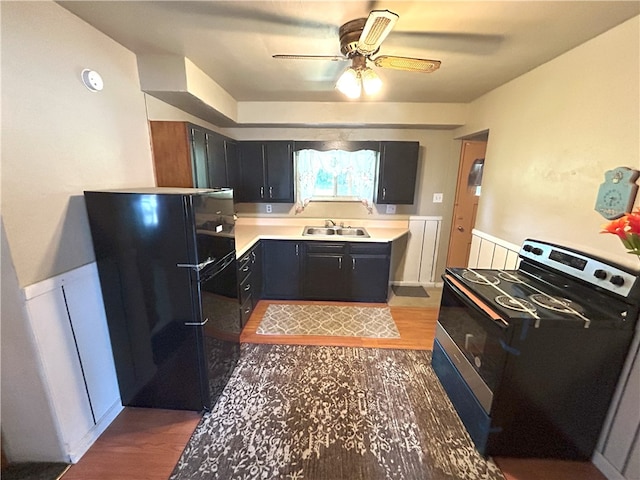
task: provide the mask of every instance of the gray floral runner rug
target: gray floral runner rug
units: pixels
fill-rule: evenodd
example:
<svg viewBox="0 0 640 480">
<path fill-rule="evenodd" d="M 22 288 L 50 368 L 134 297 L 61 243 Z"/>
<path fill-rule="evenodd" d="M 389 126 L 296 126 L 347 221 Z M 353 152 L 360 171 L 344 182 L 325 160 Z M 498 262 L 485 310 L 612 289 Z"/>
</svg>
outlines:
<svg viewBox="0 0 640 480">
<path fill-rule="evenodd" d="M 314 346 L 243 344 L 239 363 L 230 380 L 212 411 L 204 415 L 187 445 L 171 476 L 171 480 L 226 479 L 380 480 L 385 479 L 418 480 L 505 480 L 498 467 L 478 454 L 430 366 L 431 351 Z"/>
<path fill-rule="evenodd" d="M 333 336 L 346 336 L 382 338 L 401 338 L 391 315 L 389 307 L 375 307 L 322 305 L 310 304 L 270 304 L 267 309 L 256 331 L 257 334 L 270 335 L 310 335 Z"/>
</svg>

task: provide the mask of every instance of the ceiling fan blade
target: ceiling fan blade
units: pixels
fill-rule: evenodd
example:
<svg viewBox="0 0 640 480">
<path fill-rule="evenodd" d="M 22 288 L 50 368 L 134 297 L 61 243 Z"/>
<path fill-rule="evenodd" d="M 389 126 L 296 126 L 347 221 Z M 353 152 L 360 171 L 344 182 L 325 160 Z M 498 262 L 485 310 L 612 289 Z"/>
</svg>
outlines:
<svg viewBox="0 0 640 480">
<path fill-rule="evenodd" d="M 377 51 L 384 40 L 393 28 L 399 17 L 398 15 L 387 10 L 373 10 L 370 13 L 364 26 L 357 45 L 357 51 L 361 54 L 365 56 L 371 55 Z"/>
<path fill-rule="evenodd" d="M 388 68 L 409 71 L 426 73 L 430 73 L 438 69 L 441 65 L 441 61 L 435 60 L 421 59 L 408 57 L 386 56 L 379 56 L 373 60 L 375 65 L 382 68 Z"/>
<path fill-rule="evenodd" d="M 271 56 L 276 59 L 282 59 L 305 60 L 314 60 L 337 61 L 346 61 L 350 59 L 342 56 L 328 55 L 307 55 L 285 54 L 276 54 Z"/>
</svg>

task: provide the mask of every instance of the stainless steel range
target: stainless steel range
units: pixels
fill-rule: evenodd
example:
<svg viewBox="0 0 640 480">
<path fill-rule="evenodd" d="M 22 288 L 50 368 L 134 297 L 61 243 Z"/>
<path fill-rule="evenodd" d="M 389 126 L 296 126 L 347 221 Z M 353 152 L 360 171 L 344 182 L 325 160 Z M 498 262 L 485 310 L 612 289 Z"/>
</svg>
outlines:
<svg viewBox="0 0 640 480">
<path fill-rule="evenodd" d="M 591 458 L 633 336 L 639 313 L 640 295 L 640 273 L 571 249 L 536 240 L 526 240 L 521 248 L 519 269 L 512 271 L 460 268 L 447 269 L 444 276 L 444 286 L 434 345 L 432 365 L 479 452 L 486 455 L 587 460 Z"/>
</svg>

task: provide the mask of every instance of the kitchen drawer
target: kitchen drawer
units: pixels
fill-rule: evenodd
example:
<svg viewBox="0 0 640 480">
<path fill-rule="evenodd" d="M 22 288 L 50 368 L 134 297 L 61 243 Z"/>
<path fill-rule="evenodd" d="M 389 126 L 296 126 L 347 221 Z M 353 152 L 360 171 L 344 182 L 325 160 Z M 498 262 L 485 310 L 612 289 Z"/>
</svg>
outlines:
<svg viewBox="0 0 640 480">
<path fill-rule="evenodd" d="M 434 342 L 432 357 L 432 367 L 460 418 L 480 454 L 485 455 L 491 424 L 491 417 L 487 415 L 483 408 L 477 400 L 437 339 Z"/>
<path fill-rule="evenodd" d="M 241 328 L 244 328 L 253 310 L 253 304 L 251 295 L 250 294 L 242 305 L 240 312 Z"/>
<path fill-rule="evenodd" d="M 386 255 L 390 254 L 390 242 L 382 243 L 371 243 L 351 242 L 350 245 L 350 253 L 355 254 L 377 254 Z"/>
<path fill-rule="evenodd" d="M 341 254 L 346 253 L 347 248 L 348 244 L 343 242 L 337 243 L 329 242 L 307 241 L 305 244 L 307 253 L 326 253 Z"/>
<path fill-rule="evenodd" d="M 252 277 L 249 273 L 242 281 L 239 286 L 239 301 L 242 306 L 251 295 L 252 288 L 251 283 Z"/>
<path fill-rule="evenodd" d="M 246 279 L 246 278 L 251 272 L 251 257 L 246 254 L 243 258 L 238 261 L 238 280 L 239 284 L 243 283 Z"/>
</svg>

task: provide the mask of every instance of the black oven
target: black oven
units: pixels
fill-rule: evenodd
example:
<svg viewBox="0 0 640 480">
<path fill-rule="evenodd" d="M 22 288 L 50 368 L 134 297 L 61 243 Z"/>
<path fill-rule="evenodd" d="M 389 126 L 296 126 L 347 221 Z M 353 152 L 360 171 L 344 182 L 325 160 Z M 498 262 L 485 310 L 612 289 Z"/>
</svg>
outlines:
<svg viewBox="0 0 640 480">
<path fill-rule="evenodd" d="M 520 268 L 514 271 L 454 268 L 446 270 L 431 364 L 479 452 L 489 455 L 587 460 L 591 458 L 633 336 L 638 316 L 640 289 L 638 273 L 567 248 L 527 239 L 520 253 Z"/>
</svg>

